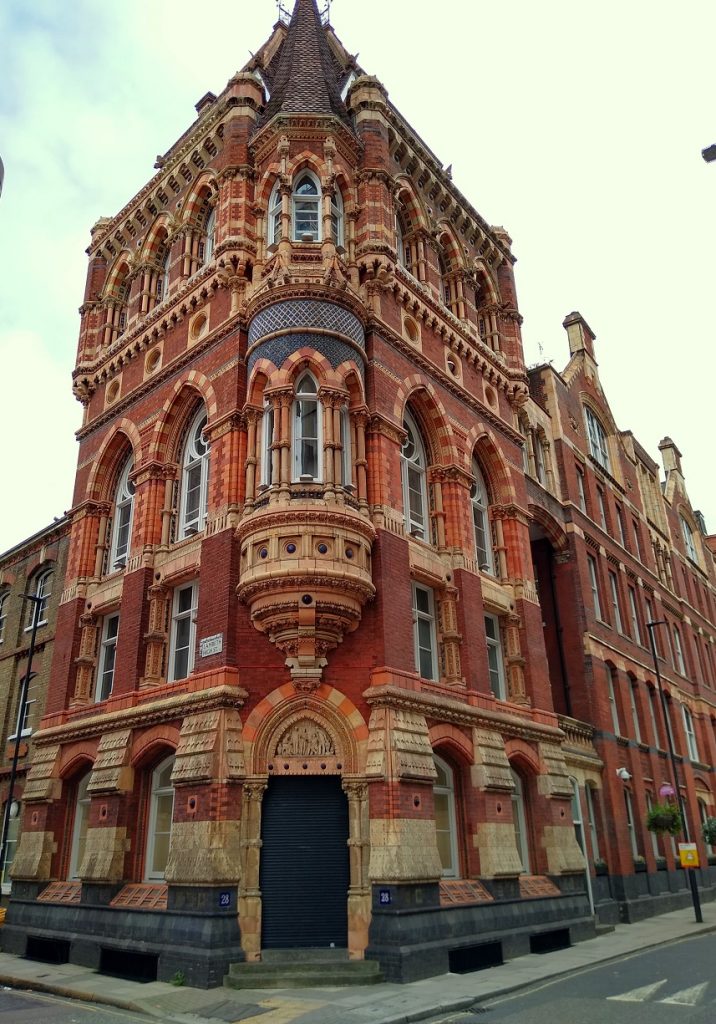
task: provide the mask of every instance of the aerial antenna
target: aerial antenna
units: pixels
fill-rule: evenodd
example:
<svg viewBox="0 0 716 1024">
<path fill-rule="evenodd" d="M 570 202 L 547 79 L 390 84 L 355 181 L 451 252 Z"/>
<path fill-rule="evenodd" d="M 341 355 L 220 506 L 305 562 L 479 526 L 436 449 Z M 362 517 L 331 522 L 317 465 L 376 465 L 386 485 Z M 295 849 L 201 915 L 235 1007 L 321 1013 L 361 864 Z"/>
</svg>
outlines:
<svg viewBox="0 0 716 1024">
<path fill-rule="evenodd" d="M 324 0 L 325 4 L 323 9 L 320 14 L 322 25 L 330 24 L 330 15 L 331 5 L 334 0 Z"/>
<path fill-rule="evenodd" d="M 287 24 L 291 21 L 291 13 L 284 6 L 282 0 L 275 0 L 278 12 L 279 19 L 282 23 Z"/>
</svg>

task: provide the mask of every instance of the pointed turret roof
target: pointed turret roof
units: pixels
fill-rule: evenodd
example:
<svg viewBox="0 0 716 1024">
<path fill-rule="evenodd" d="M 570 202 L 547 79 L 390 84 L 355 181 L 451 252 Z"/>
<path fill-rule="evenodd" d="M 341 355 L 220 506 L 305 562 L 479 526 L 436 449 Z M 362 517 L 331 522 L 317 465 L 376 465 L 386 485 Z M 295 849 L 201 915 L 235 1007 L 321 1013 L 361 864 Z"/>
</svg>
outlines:
<svg viewBox="0 0 716 1024">
<path fill-rule="evenodd" d="M 263 124 L 279 113 L 315 114 L 334 115 L 347 120 L 347 111 L 340 94 L 340 71 L 330 49 L 315 0 L 296 0 L 292 17 L 282 46 L 266 71 L 270 83 L 271 95 L 261 120 Z"/>
</svg>

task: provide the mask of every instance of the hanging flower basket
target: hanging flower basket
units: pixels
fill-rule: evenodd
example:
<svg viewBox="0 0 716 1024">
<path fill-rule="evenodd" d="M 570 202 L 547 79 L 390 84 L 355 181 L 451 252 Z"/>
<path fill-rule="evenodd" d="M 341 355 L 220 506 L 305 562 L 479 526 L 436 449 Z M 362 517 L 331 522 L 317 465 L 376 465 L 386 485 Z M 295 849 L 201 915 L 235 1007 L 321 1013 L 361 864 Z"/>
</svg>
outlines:
<svg viewBox="0 0 716 1024">
<path fill-rule="evenodd" d="M 702 824 L 702 836 L 705 843 L 710 846 L 716 846 L 716 817 L 707 817 Z"/>
<path fill-rule="evenodd" d="M 677 805 L 672 803 L 657 803 L 652 806 L 647 815 L 646 824 L 649 830 L 656 833 L 666 833 L 672 835 L 677 835 L 684 830 L 680 811 Z"/>
</svg>

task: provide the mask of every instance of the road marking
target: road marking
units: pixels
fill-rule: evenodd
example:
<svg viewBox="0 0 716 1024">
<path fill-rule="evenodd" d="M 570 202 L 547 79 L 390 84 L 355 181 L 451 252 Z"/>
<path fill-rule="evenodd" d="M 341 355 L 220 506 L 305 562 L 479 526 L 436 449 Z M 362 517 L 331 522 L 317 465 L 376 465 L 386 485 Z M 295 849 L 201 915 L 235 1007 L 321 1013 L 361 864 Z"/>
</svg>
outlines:
<svg viewBox="0 0 716 1024">
<path fill-rule="evenodd" d="M 709 983 L 705 982 L 675 993 L 659 1001 L 663 1003 L 690 1006 L 695 1006 L 701 998 Z"/>
<path fill-rule="evenodd" d="M 660 989 L 666 983 L 667 979 L 663 979 L 652 984 L 634 989 L 621 994 L 607 997 L 608 1000 L 631 1002 L 644 1002 Z"/>
</svg>

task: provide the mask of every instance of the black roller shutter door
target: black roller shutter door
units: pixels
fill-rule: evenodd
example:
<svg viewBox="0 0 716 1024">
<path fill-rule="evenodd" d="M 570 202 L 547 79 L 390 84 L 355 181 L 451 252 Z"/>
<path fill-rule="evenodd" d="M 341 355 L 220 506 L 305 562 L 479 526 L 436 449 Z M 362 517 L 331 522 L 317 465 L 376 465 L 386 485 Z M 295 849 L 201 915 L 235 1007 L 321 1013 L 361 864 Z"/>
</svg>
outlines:
<svg viewBox="0 0 716 1024">
<path fill-rule="evenodd" d="M 260 878 L 262 897 L 262 947 L 269 948 L 326 947 L 333 944 L 338 948 L 347 946 L 347 893 L 349 884 L 348 825 L 347 801 L 338 777 L 313 777 L 280 777 L 270 779 L 262 808 L 262 840 Z"/>
</svg>

